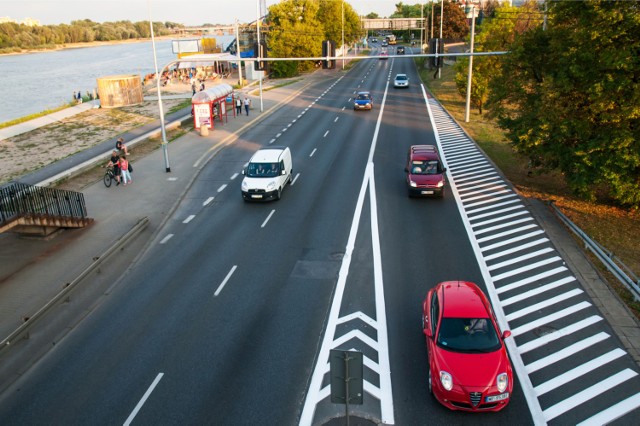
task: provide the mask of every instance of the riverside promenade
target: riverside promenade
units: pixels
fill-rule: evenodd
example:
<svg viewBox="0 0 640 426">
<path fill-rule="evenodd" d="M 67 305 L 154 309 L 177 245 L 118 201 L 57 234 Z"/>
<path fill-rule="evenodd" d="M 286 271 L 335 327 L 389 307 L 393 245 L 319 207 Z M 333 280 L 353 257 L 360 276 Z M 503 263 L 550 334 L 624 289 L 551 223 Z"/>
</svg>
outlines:
<svg viewBox="0 0 640 426">
<path fill-rule="evenodd" d="M 89 216 L 96 221 L 87 228 L 61 231 L 52 238 L 44 239 L 25 238 L 13 233 L 0 234 L 0 341 L 14 331 L 91 266 L 104 262 L 103 256 L 143 220 L 148 220 L 148 224 L 135 238 L 135 245 L 141 248 L 156 237 L 165 222 L 169 219 L 200 172 L 214 156 L 228 145 L 233 143 L 250 127 L 257 126 L 280 106 L 292 99 L 311 84 L 335 77 L 327 71 L 320 70 L 287 86 L 272 88 L 263 92 L 264 111 L 260 112 L 255 101 L 251 114 L 228 118 L 228 122 L 216 125 L 206 137 L 193 130 L 168 145 L 171 173 L 166 173 L 162 150 L 158 149 L 140 159 L 135 156 L 135 142 L 146 138 L 148 133 L 159 130 L 159 122 L 122 134 L 132 150 L 133 185 L 106 188 L 100 180 L 88 186 L 83 190 Z M 640 329 L 637 321 L 595 270 L 578 245 L 546 205 L 530 199 L 531 210 L 603 314 L 612 325 L 622 343 L 640 365 Z M 18 180 L 29 184 L 48 185 L 53 181 L 64 178 L 60 173 L 73 173 L 97 158 L 106 159 L 115 142 L 115 137 L 83 152 L 50 165 Z M 187 108 L 166 119 L 167 123 L 191 119 Z M 104 268 L 118 268 L 118 264 L 107 259 Z M 76 111 L 89 107 L 88 103 L 70 108 Z M 44 125 L 57 117 L 43 118 L 38 121 Z M 12 130 L 2 129 L 0 135 L 7 134 Z M 38 123 L 30 123 L 31 128 L 36 128 Z"/>
</svg>

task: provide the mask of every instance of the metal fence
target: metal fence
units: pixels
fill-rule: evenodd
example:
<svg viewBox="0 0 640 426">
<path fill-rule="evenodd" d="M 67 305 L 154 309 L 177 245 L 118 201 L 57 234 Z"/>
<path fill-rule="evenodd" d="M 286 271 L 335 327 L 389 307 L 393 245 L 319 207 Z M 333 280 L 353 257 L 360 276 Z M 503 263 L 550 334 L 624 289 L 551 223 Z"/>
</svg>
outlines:
<svg viewBox="0 0 640 426">
<path fill-rule="evenodd" d="M 40 216 L 82 219 L 87 218 L 87 212 L 83 193 L 37 186 L 20 183 L 12 183 L 0 188 L 0 226 L 22 217 L 36 217 Z"/>
<path fill-rule="evenodd" d="M 585 247 L 591 251 L 604 265 L 631 293 L 636 301 L 640 301 L 640 279 L 618 258 L 610 251 L 603 247 L 593 240 L 577 226 L 556 207 L 554 203 L 550 204 L 560 219 L 579 237 L 583 240 Z"/>
</svg>

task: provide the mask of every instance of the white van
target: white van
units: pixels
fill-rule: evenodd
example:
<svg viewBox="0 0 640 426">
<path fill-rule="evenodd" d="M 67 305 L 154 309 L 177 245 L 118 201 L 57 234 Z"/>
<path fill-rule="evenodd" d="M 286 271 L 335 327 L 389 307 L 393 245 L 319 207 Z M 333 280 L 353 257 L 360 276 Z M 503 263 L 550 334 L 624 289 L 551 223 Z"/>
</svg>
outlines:
<svg viewBox="0 0 640 426">
<path fill-rule="evenodd" d="M 258 150 L 252 157 L 247 167 L 243 172 L 244 178 L 241 185 L 242 195 L 245 201 L 254 200 L 261 200 L 280 199 L 284 186 L 292 181 L 292 160 L 291 153 L 288 147 L 275 146 L 266 148 Z"/>
</svg>

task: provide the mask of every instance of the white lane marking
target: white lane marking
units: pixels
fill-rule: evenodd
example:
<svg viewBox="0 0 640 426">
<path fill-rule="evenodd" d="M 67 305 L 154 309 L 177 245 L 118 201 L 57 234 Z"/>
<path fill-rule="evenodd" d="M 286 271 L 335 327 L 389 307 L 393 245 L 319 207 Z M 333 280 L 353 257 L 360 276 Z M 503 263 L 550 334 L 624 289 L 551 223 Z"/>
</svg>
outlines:
<svg viewBox="0 0 640 426">
<path fill-rule="evenodd" d="M 616 404 L 586 420 L 578 424 L 577 426 L 598 426 L 610 423 L 632 411 L 640 407 L 640 392 Z"/>
<path fill-rule="evenodd" d="M 207 206 L 209 204 L 213 201 L 215 197 L 209 197 L 208 199 L 203 202 L 203 206 Z"/>
<path fill-rule="evenodd" d="M 291 184 L 293 186 L 297 180 L 300 175 L 300 173 L 298 173 L 292 181 Z"/>
<path fill-rule="evenodd" d="M 264 228 L 268 222 L 275 212 L 276 211 L 275 209 L 270 212 L 270 213 L 263 223 L 262 222 L 261 228 Z"/>
<path fill-rule="evenodd" d="M 224 184 L 220 186 L 217 191 L 219 193 L 223 191 L 227 186 L 227 184 Z"/>
<path fill-rule="evenodd" d="M 189 215 L 183 222 L 183 224 L 187 224 L 196 217 L 194 216 L 196 215 Z"/>
<path fill-rule="evenodd" d="M 347 108 L 344 106 L 343 105 L 342 110 L 345 110 Z"/>
<path fill-rule="evenodd" d="M 508 266 L 521 262 L 525 260 L 531 259 L 553 251 L 553 249 L 549 247 L 543 249 L 528 253 L 517 257 L 513 257 L 507 260 L 489 266 L 488 269 L 491 271 Z"/>
<path fill-rule="evenodd" d="M 310 157 L 312 157 L 315 153 L 317 150 L 317 148 L 314 148 L 314 149 L 309 156 Z"/>
<path fill-rule="evenodd" d="M 543 412 L 546 420 L 549 421 L 562 414 L 594 398 L 624 382 L 638 375 L 636 372 L 630 369 L 626 369 L 622 371 L 562 401 L 547 409 Z"/>
<path fill-rule="evenodd" d="M 276 139 L 274 138 L 270 140 L 269 143 L 269 144 L 273 144 L 274 141 L 275 143 Z"/>
<path fill-rule="evenodd" d="M 279 138 L 282 134 L 283 133 L 278 133 L 276 136 L 276 138 Z"/>
<path fill-rule="evenodd" d="M 520 293 L 510 298 L 505 299 L 501 302 L 503 307 L 508 306 L 512 304 L 543 293 L 561 286 L 575 281 L 575 277 L 566 277 L 564 278 L 553 282 L 533 289 L 523 293 Z"/>
<path fill-rule="evenodd" d="M 626 355 L 626 352 L 619 348 L 617 348 L 607 353 L 602 355 L 549 380 L 548 381 L 537 386 L 534 389 L 538 396 L 542 395 L 582 376 L 614 360 Z"/>
<path fill-rule="evenodd" d="M 556 331 L 538 338 L 518 347 L 519 352 L 523 354 L 532 350 L 543 346 L 551 342 L 586 328 L 602 320 L 602 317 L 595 315 L 588 318 Z"/>
<path fill-rule="evenodd" d="M 240 173 L 235 173 L 231 176 L 230 180 L 233 180 L 237 178 L 239 174 Z"/>
<path fill-rule="evenodd" d="M 325 137 L 329 134 L 329 130 L 328 130 L 324 133 L 323 138 L 327 138 Z"/>
<path fill-rule="evenodd" d="M 512 255 L 521 251 L 544 244 L 548 243 L 550 241 L 546 238 L 542 238 L 522 245 L 517 246 L 512 249 L 502 251 L 485 257 L 486 261 L 497 259 L 506 256 Z"/>
<path fill-rule="evenodd" d="M 290 128 L 291 127 L 293 123 L 289 123 L 287 126 L 287 128 Z M 295 122 L 295 120 L 292 121 Z"/>
<path fill-rule="evenodd" d="M 566 308 L 562 310 L 538 319 L 511 330 L 514 337 L 535 329 L 536 328 L 548 324 L 552 322 L 570 315 L 584 309 L 588 308 L 592 306 L 589 302 L 584 301 L 576 305 Z"/>
<path fill-rule="evenodd" d="M 163 378 L 164 373 L 159 373 L 154 380 L 134 409 L 126 420 L 123 426 L 129 426 L 150 395 L 159 382 Z"/>
<path fill-rule="evenodd" d="M 530 374 L 573 355 L 585 349 L 609 338 L 610 337 L 606 332 L 601 332 L 596 335 L 586 338 L 549 355 L 527 365 L 525 370 Z"/>
<path fill-rule="evenodd" d="M 170 177 L 166 179 L 169 181 L 176 181 L 179 179 L 176 177 Z"/>
<path fill-rule="evenodd" d="M 283 133 L 287 131 L 287 128 L 284 128 L 280 131 Z"/>
<path fill-rule="evenodd" d="M 172 238 L 174 234 L 169 234 L 163 238 L 160 242 L 160 244 L 165 244 L 168 240 Z"/>
<path fill-rule="evenodd" d="M 237 268 L 237 265 L 234 265 L 228 273 L 222 282 L 218 287 L 214 294 L 214 297 L 217 297 L 223 289 Z"/>
<path fill-rule="evenodd" d="M 336 117 L 334 120 L 334 122 L 337 122 L 339 119 L 339 117 Z"/>
<path fill-rule="evenodd" d="M 544 267 L 552 263 L 557 262 L 563 260 L 558 256 L 554 256 L 554 257 L 541 261 L 510 271 L 494 276 L 494 281 L 499 281 L 503 279 L 512 277 L 521 273 L 530 271 L 536 269 L 540 267 Z"/>
<path fill-rule="evenodd" d="M 583 293 L 582 289 L 573 289 L 573 290 L 545 300 L 541 302 L 528 306 L 520 310 L 507 315 L 506 317 L 509 322 L 527 315 L 531 313 L 551 306 L 562 301 L 566 300 Z M 532 293 L 532 291 L 526 293 Z"/>
<path fill-rule="evenodd" d="M 520 241 L 543 234 L 545 231 L 539 230 L 533 232 L 516 237 L 486 246 L 483 246 L 481 249 L 482 252 L 486 252 L 495 248 L 502 247 L 518 241 Z"/>
</svg>

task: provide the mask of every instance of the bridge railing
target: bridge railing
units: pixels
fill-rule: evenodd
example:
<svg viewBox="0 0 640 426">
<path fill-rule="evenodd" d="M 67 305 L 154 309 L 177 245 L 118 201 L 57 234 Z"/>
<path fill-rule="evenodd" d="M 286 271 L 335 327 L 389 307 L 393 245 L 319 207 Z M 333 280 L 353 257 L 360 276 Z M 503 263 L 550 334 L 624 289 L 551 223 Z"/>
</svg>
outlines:
<svg viewBox="0 0 640 426">
<path fill-rule="evenodd" d="M 87 213 L 84 195 L 79 192 L 37 186 L 15 182 L 0 188 L 0 227 L 7 223 L 22 217 L 46 216 L 54 217 L 81 219 L 87 218 Z"/>
</svg>

